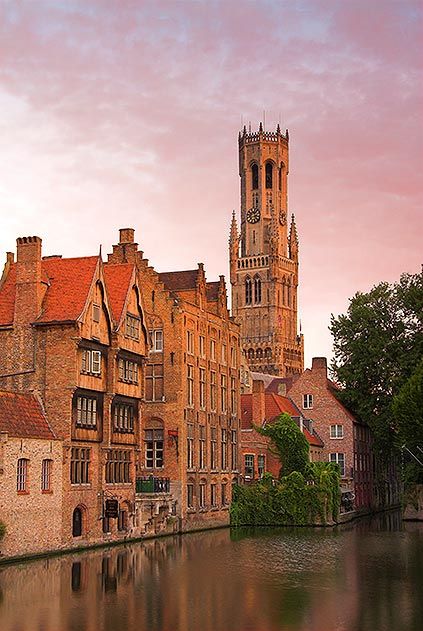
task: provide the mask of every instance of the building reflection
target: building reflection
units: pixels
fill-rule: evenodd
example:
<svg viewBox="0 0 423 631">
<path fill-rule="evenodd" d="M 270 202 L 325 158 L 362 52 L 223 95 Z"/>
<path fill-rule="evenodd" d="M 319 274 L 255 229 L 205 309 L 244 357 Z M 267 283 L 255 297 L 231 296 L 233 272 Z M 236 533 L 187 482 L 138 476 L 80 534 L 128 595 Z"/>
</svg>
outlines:
<svg viewBox="0 0 423 631">
<path fill-rule="evenodd" d="M 23 564 L 0 567 L 0 627 L 2 631 L 34 631 L 115 631 L 120 628 L 130 631 L 306 631 L 368 631 L 378 629 L 421 630 L 423 617 L 423 598 L 421 576 L 423 569 L 423 528 L 412 526 L 405 532 L 399 518 L 388 514 L 375 521 L 362 521 L 336 529 L 298 529 L 247 531 L 231 532 L 227 529 L 165 538 L 103 550 L 92 551 Z"/>
</svg>

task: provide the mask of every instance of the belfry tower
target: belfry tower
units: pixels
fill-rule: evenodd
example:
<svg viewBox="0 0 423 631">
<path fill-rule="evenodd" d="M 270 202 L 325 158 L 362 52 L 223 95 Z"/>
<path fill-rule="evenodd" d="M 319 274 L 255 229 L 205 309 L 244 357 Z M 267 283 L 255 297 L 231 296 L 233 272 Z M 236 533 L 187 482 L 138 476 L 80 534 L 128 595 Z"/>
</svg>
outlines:
<svg viewBox="0 0 423 631">
<path fill-rule="evenodd" d="M 289 133 L 282 134 L 278 124 L 276 132 L 264 131 L 261 122 L 257 133 L 247 133 L 245 126 L 239 134 L 239 172 L 241 180 L 241 233 L 239 234 L 234 211 L 232 219 L 229 244 L 230 264 L 230 277 L 232 288 L 232 313 L 241 325 L 241 342 L 250 370 L 272 374 L 284 377 L 303 371 L 303 337 L 297 330 L 297 300 L 299 249 L 297 232 L 293 214 L 288 231 L 287 179 L 289 166 Z"/>
</svg>

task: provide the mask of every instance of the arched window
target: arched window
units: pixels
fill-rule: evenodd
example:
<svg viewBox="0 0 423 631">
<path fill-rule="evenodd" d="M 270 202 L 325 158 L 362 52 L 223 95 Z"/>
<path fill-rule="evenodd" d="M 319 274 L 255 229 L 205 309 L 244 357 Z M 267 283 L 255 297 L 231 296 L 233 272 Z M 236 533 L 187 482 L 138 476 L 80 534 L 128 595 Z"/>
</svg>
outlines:
<svg viewBox="0 0 423 631">
<path fill-rule="evenodd" d="M 256 351 L 256 358 L 258 359 L 262 359 L 263 355 L 263 350 L 260 348 L 259 347 Z"/>
<path fill-rule="evenodd" d="M 267 347 L 264 352 L 265 357 L 267 358 L 271 358 L 272 352 L 270 347 Z"/>
<path fill-rule="evenodd" d="M 82 511 L 80 507 L 76 507 L 73 512 L 72 523 L 72 534 L 75 538 L 82 535 Z"/>
<path fill-rule="evenodd" d="M 254 299 L 255 303 L 260 303 L 261 301 L 261 280 L 259 276 L 254 277 Z"/>
<path fill-rule="evenodd" d="M 245 303 L 248 305 L 252 304 L 252 280 L 248 277 L 247 276 L 245 283 Z"/>
<path fill-rule="evenodd" d="M 271 189 L 273 186 L 273 165 L 269 162 L 267 162 L 265 168 L 266 188 L 267 189 Z"/>
<path fill-rule="evenodd" d="M 249 359 L 253 359 L 254 357 L 254 351 L 251 347 L 249 350 L 248 348 L 248 354 L 247 352 L 248 358 Z"/>
<path fill-rule="evenodd" d="M 251 167 L 252 179 L 252 189 L 254 190 L 258 189 L 258 183 L 259 179 L 258 174 L 259 174 L 258 165 L 254 162 Z"/>
<path fill-rule="evenodd" d="M 282 173 L 283 169 L 282 164 L 279 168 L 279 183 L 278 181 L 279 187 L 280 192 L 282 189 Z"/>
</svg>

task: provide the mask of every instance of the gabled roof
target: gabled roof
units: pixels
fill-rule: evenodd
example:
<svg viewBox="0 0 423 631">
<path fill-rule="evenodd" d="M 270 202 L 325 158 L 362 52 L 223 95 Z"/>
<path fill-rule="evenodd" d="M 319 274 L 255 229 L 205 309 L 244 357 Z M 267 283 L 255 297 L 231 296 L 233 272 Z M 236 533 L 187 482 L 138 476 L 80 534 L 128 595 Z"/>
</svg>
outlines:
<svg viewBox="0 0 423 631">
<path fill-rule="evenodd" d="M 168 272 L 159 273 L 159 278 L 161 282 L 163 282 L 166 288 L 171 291 L 178 290 L 191 290 L 196 288 L 198 274 L 199 270 L 195 269 L 196 270 L 191 270 Z"/>
<path fill-rule="evenodd" d="M 112 315 L 115 323 L 119 323 L 121 319 L 122 314 L 125 304 L 134 270 L 134 264 L 108 264 L 103 267 L 110 307 L 112 311 Z"/>
<path fill-rule="evenodd" d="M 47 286 L 42 305 L 42 312 L 35 322 L 40 323 L 71 321 L 77 320 L 83 312 L 99 258 L 98 256 L 65 259 L 59 258 L 45 259 L 41 260 L 42 280 Z M 0 326 L 13 324 L 16 292 L 16 272 L 17 264 L 13 263 L 3 284 L 0 289 Z"/>
<path fill-rule="evenodd" d="M 34 396 L 30 394 L 21 394 L 4 391 L 0 391 L 0 431 L 7 432 L 11 437 L 24 438 L 52 439 L 56 438 L 47 421 L 40 404 Z"/>
<path fill-rule="evenodd" d="M 37 319 L 37 323 L 46 323 L 60 321 L 75 321 L 80 317 L 84 309 L 93 280 L 94 274 L 99 260 L 99 256 L 86 257 L 63 259 L 59 258 L 42 260 L 42 270 L 48 279 L 49 285 L 44 298 L 41 316 Z"/>
<path fill-rule="evenodd" d="M 252 407 L 253 405 L 253 394 L 241 394 L 241 429 L 250 429 L 253 423 L 257 424 L 258 422 L 264 424 L 271 421 L 280 415 L 286 413 L 293 418 L 298 418 L 302 416 L 297 407 L 292 400 L 284 396 L 266 392 L 265 395 L 265 419 L 253 419 Z M 323 447 L 323 441 L 316 435 L 311 433 L 303 426 L 303 432 L 309 444 L 316 446 Z"/>
</svg>

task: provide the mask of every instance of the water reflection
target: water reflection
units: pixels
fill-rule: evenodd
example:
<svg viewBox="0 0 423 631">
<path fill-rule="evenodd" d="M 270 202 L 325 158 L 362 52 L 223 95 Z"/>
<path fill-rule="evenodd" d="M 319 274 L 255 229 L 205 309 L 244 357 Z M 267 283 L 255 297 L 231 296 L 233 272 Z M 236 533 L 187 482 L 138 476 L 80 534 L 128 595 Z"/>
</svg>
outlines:
<svg viewBox="0 0 423 631">
<path fill-rule="evenodd" d="M 175 537 L 10 566 L 0 566 L 0 630 L 5 631 L 148 631 L 422 631 L 423 621 L 423 524 L 402 524 L 400 515 L 390 513 L 335 529 L 290 529 L 222 530 Z"/>
</svg>

